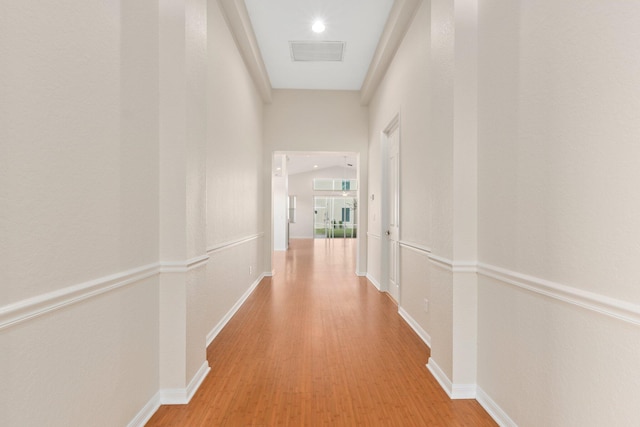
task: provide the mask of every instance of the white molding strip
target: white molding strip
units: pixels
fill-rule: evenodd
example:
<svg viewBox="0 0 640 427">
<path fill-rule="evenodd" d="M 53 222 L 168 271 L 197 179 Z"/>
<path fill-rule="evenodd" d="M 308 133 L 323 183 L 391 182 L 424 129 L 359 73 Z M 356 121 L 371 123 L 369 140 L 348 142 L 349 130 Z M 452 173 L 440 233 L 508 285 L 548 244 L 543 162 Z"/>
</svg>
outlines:
<svg viewBox="0 0 640 427">
<path fill-rule="evenodd" d="M 0 330 L 53 311 L 98 295 L 106 293 L 153 276 L 158 274 L 158 264 L 151 264 L 114 274 L 30 298 L 0 307 Z"/>
<path fill-rule="evenodd" d="M 475 399 L 476 395 L 477 387 L 475 384 L 453 384 L 447 376 L 432 358 L 430 356 L 427 367 L 449 397 L 449 398 L 454 400 L 461 399 Z"/>
<path fill-rule="evenodd" d="M 500 427 L 517 427 L 517 425 L 507 414 L 502 408 L 498 405 L 479 387 L 477 387 L 476 392 L 476 399 L 480 404 L 489 414 Z"/>
<path fill-rule="evenodd" d="M 255 234 L 238 239 L 218 244 L 207 249 L 207 254 L 210 255 L 217 252 L 236 246 L 264 237 L 264 232 L 262 232 Z"/>
<path fill-rule="evenodd" d="M 370 237 L 372 237 L 376 239 L 381 239 L 381 235 L 375 233 L 369 232 L 367 232 L 367 236 Z"/>
<path fill-rule="evenodd" d="M 416 333 L 429 348 L 431 348 L 431 338 L 429 334 L 419 325 L 417 321 L 414 320 L 404 308 L 400 307 L 398 311 L 400 315 Z"/>
<path fill-rule="evenodd" d="M 160 404 L 188 404 L 197 390 L 204 380 L 211 369 L 207 361 L 205 360 L 198 371 L 189 383 L 185 389 L 160 389 Z"/>
<path fill-rule="evenodd" d="M 429 259 L 433 264 L 452 272 L 453 270 L 453 261 L 443 257 L 438 256 L 432 253 L 429 253 L 428 258 L 429 256 Z"/>
<path fill-rule="evenodd" d="M 147 403 L 129 423 L 126 427 L 144 427 L 145 425 L 158 409 L 160 406 L 160 392 L 158 391 Z"/>
<path fill-rule="evenodd" d="M 206 340 L 207 348 L 211 343 L 224 327 L 227 324 L 257 287 L 261 281 L 265 276 L 263 273 L 247 290 L 227 313 L 214 327 L 207 335 Z"/>
<path fill-rule="evenodd" d="M 402 240 L 400 241 L 399 242 L 399 246 L 413 251 L 423 255 L 427 255 L 431 253 L 431 249 L 425 246 L 415 243 Z"/>
<path fill-rule="evenodd" d="M 367 273 L 365 272 L 361 272 L 357 271 L 355 272 L 356 276 L 361 277 L 366 277 Z"/>
<path fill-rule="evenodd" d="M 476 399 L 477 388 L 476 384 L 452 384 L 451 398 L 455 400 L 456 399 Z"/>
<path fill-rule="evenodd" d="M 428 253 L 429 259 L 434 264 L 451 272 L 456 273 L 471 273 L 473 274 L 477 272 L 477 263 L 474 261 L 455 261 L 436 255 L 432 253 Z"/>
<path fill-rule="evenodd" d="M 591 292 L 560 284 L 486 264 L 480 263 L 478 267 L 478 274 L 536 293 L 568 303 L 636 325 L 640 325 L 640 305 L 635 304 Z"/>
<path fill-rule="evenodd" d="M 159 269 L 160 273 L 185 273 L 190 271 L 201 267 L 206 265 L 207 261 L 209 260 L 209 256 L 206 254 L 181 262 L 159 262 Z"/>
<path fill-rule="evenodd" d="M 430 357 L 426 366 L 431 373 L 438 382 L 449 397 L 452 398 L 452 394 L 451 392 L 452 388 L 452 384 L 447 376 L 437 364 L 432 357 Z"/>
<path fill-rule="evenodd" d="M 372 276 L 368 273 L 367 273 L 365 277 L 371 282 L 378 291 L 381 291 L 381 286 L 379 282 Z"/>
</svg>

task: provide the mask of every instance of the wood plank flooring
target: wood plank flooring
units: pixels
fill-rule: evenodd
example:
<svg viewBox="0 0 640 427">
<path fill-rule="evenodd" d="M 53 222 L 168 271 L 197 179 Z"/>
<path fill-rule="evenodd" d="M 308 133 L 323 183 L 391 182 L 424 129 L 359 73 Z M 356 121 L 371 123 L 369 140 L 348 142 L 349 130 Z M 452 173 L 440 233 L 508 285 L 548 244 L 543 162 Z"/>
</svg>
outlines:
<svg viewBox="0 0 640 427">
<path fill-rule="evenodd" d="M 293 240 L 289 251 L 276 253 L 274 258 L 275 276 L 263 280 L 251 296 L 208 348 L 207 356 L 212 369 L 189 405 L 163 405 L 146 426 L 487 426 L 496 424 L 475 400 L 450 400 L 425 366 L 429 356 L 429 349 L 397 313 L 397 307 L 390 298 L 376 290 L 366 279 L 355 276 L 355 239 Z"/>
</svg>

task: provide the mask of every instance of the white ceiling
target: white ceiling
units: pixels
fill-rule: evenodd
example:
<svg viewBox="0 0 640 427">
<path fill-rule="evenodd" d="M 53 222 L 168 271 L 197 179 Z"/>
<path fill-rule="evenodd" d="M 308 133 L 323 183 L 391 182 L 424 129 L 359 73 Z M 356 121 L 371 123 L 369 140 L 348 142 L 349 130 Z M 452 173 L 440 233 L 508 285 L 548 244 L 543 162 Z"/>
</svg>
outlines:
<svg viewBox="0 0 640 427">
<path fill-rule="evenodd" d="M 298 153 L 289 153 L 285 155 L 276 155 L 273 165 L 273 172 L 275 176 L 281 176 L 281 163 L 286 155 L 287 160 L 288 158 L 286 167 L 288 175 L 291 175 L 334 167 L 347 168 L 353 170 L 357 170 L 357 155 L 353 153 L 326 153 L 312 152 L 306 153 L 300 152 Z"/>
<path fill-rule="evenodd" d="M 289 160 L 287 164 L 287 172 L 289 175 L 339 166 L 339 167 L 357 170 L 356 155 L 352 155 L 308 154 L 298 155 L 290 154 L 288 156 Z"/>
<path fill-rule="evenodd" d="M 245 0 L 251 23 L 271 84 L 272 88 L 303 89 L 360 90 L 389 15 L 394 0 Z M 343 62 L 292 62 L 289 45 L 289 41 L 337 41 L 346 42 Z M 319 18 L 323 20 L 326 26 L 325 32 L 316 35 L 311 29 L 313 22 Z"/>
</svg>

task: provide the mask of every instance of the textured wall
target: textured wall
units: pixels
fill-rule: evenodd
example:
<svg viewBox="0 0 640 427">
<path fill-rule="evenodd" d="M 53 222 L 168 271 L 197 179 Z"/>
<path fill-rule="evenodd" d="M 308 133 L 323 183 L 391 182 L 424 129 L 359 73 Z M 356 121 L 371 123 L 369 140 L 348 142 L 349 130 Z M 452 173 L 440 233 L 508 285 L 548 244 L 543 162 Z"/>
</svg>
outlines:
<svg viewBox="0 0 640 427">
<path fill-rule="evenodd" d="M 636 113 L 640 110 L 640 46 L 637 42 L 640 3 L 625 1 L 493 1 L 480 3 L 479 64 L 479 235 L 479 260 L 490 268 L 499 267 L 507 271 L 502 275 L 528 275 L 525 279 L 536 290 L 550 289 L 551 298 L 522 290 L 504 281 L 482 276 L 479 291 L 479 385 L 520 425 L 635 425 L 640 421 L 635 397 L 640 390 L 638 320 L 622 321 L 562 301 L 587 297 L 587 305 L 599 305 L 598 311 L 611 314 L 615 304 L 634 304 L 638 313 L 640 272 L 637 268 L 640 201 L 639 182 L 640 132 Z"/>
<path fill-rule="evenodd" d="M 22 306 L 41 316 L 2 328 L 0 336 L 0 425 L 39 426 L 94 425 L 96 418 L 109 425 L 127 424 L 157 391 L 158 385 L 158 300 L 157 277 L 137 278 L 130 270 L 157 262 L 158 246 L 158 65 L 158 7 L 155 1 L 65 2 L 3 1 L 0 10 L 0 204 L 0 312 Z M 64 293 L 75 287 L 109 283 L 111 275 L 132 278 L 131 283 L 106 294 L 76 302 L 58 310 L 46 311 L 57 303 L 74 301 L 72 295 L 56 300 L 51 292 Z"/>
</svg>

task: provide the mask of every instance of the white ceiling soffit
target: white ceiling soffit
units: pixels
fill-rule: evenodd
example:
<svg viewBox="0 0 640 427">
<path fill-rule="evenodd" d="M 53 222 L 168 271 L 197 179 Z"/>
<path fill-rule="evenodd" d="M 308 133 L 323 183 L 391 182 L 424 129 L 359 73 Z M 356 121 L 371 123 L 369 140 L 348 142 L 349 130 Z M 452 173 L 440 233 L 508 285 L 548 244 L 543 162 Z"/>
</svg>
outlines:
<svg viewBox="0 0 640 427">
<path fill-rule="evenodd" d="M 361 89 L 361 101 L 363 105 L 367 105 L 379 83 L 382 79 L 395 53 L 405 34 L 418 7 L 422 0 L 394 0 L 385 25 L 362 85 L 356 89 Z M 226 20 L 237 46 L 258 89 L 265 103 L 271 102 L 271 95 L 272 85 L 244 0 L 218 0 Z M 299 9 L 301 4 L 310 3 L 312 0 L 293 0 Z M 311 85 L 303 85 L 299 88 L 312 89 Z M 272 4 L 263 0 L 250 0 L 257 2 Z M 366 5 L 361 10 L 367 10 Z M 300 62 L 299 65 L 309 65 Z"/>
<path fill-rule="evenodd" d="M 393 3 L 392 0 L 244 0 L 272 86 L 277 89 L 360 90 Z M 345 42 L 347 47 L 342 61 L 292 61 L 289 46 L 289 41 L 323 42 L 334 41 Z M 326 29 L 321 33 L 314 33 L 311 28 L 313 23 L 319 19 L 324 22 Z"/>
</svg>

